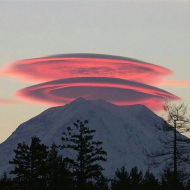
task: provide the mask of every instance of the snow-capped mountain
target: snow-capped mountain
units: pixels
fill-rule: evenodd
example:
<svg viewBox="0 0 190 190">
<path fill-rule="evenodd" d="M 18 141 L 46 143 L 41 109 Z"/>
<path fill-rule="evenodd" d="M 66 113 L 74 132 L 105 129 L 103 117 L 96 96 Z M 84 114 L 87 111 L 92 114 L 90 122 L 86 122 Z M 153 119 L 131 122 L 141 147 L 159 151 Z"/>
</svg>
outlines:
<svg viewBox="0 0 190 190">
<path fill-rule="evenodd" d="M 23 141 L 28 144 L 30 144 L 32 135 L 39 137 L 44 144 L 51 145 L 54 141 L 58 144 L 62 144 L 61 137 L 62 137 L 62 133 L 67 127 L 72 125 L 77 120 L 89 120 L 88 126 L 96 131 L 94 138 L 95 140 L 103 141 L 103 148 L 107 153 L 107 162 L 101 164 L 105 169 L 105 174 L 108 176 L 113 176 L 117 168 L 125 165 L 127 169 L 131 169 L 134 165 L 140 169 L 145 170 L 149 167 L 145 163 L 147 158 L 145 152 L 153 149 L 157 149 L 162 146 L 158 138 L 158 135 L 163 135 L 163 132 L 158 130 L 154 125 L 162 123 L 162 118 L 159 117 L 146 107 L 142 105 L 124 106 L 117 106 L 102 100 L 97 100 L 89 101 L 79 98 L 69 104 L 62 106 L 50 108 L 43 112 L 39 115 L 20 125 L 4 143 L 0 144 L 0 175 L 5 171 L 10 171 L 12 166 L 7 163 L 14 157 L 14 153 L 13 149 L 16 148 L 18 143 Z M 63 152 L 66 156 L 69 152 Z"/>
</svg>

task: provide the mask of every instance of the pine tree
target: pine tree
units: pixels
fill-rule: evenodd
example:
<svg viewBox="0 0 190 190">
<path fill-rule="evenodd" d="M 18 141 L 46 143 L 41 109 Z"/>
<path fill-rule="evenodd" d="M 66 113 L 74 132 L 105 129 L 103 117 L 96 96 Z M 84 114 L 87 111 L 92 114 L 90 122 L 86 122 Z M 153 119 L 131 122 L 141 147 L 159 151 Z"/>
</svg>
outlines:
<svg viewBox="0 0 190 190">
<path fill-rule="evenodd" d="M 158 179 L 156 179 L 154 175 L 148 170 L 145 174 L 142 182 L 143 186 L 142 190 L 151 190 L 155 189 L 153 190 L 158 190 L 160 189 Z"/>
<path fill-rule="evenodd" d="M 84 121 L 77 120 L 77 122 L 73 124 L 73 127 L 67 127 L 67 133 L 63 132 L 63 136 L 62 140 L 64 141 L 64 145 L 61 147 L 64 148 L 71 149 L 76 152 L 76 157 L 74 158 L 65 157 L 64 161 L 72 166 L 72 170 L 73 174 L 76 178 L 78 184 L 78 188 L 83 190 L 87 189 L 88 183 L 93 181 L 97 181 L 100 176 L 103 169 L 98 163 L 100 161 L 106 161 L 106 158 L 104 157 L 107 153 L 101 148 L 102 142 L 98 141 L 93 141 L 93 133 L 95 133 L 95 130 L 91 130 L 86 126 L 88 122 L 87 120 L 83 122 Z"/>
<path fill-rule="evenodd" d="M 54 142 L 50 148 L 47 159 L 47 176 L 49 189 L 53 189 L 55 187 L 56 190 L 56 186 L 60 185 L 59 184 L 60 177 L 61 171 L 62 161 L 62 157 L 58 155 L 59 146 L 57 146 Z"/>
<path fill-rule="evenodd" d="M 29 169 L 30 165 L 30 151 L 28 145 L 25 144 L 25 142 L 21 143 L 18 143 L 17 147 L 18 148 L 14 150 L 15 154 L 15 156 L 12 161 L 9 162 L 10 164 L 15 165 L 14 170 L 11 171 L 10 174 L 14 174 L 15 178 L 14 176 L 15 186 L 19 189 L 25 189 L 28 183 L 28 179 L 30 178 L 30 173 Z"/>
<path fill-rule="evenodd" d="M 109 190 L 109 184 L 110 180 L 102 175 L 101 175 L 97 181 L 94 185 L 95 186 L 94 190 Z"/>
<path fill-rule="evenodd" d="M 184 187 L 182 181 L 181 183 L 179 179 L 178 178 L 176 182 L 176 177 L 174 171 L 172 171 L 167 167 L 166 167 L 161 174 L 161 190 L 175 190 L 173 189 L 178 190 L 184 190 Z"/>
<path fill-rule="evenodd" d="M 15 184 L 16 184 L 18 189 L 33 189 L 31 190 L 43 189 L 46 185 L 46 165 L 47 153 L 48 153 L 47 149 L 48 147 L 43 144 L 41 144 L 41 142 L 38 137 L 32 137 L 31 143 L 30 147 L 24 143 L 25 142 L 17 144 L 17 149 L 14 150 L 15 154 L 15 156 L 12 161 L 8 162 L 11 164 L 15 166 L 13 170 L 11 170 L 10 174 L 14 174 L 14 178 Z"/>
<path fill-rule="evenodd" d="M 12 180 L 8 177 L 6 172 L 4 172 L 3 175 L 0 180 L 0 190 L 9 190 L 13 189 L 12 185 L 13 186 Z"/>
<path fill-rule="evenodd" d="M 54 142 L 50 148 L 48 155 L 47 162 L 48 186 L 48 190 L 60 190 L 58 189 L 66 190 L 70 189 L 70 190 L 74 189 L 74 185 L 71 173 L 68 168 L 66 163 L 64 163 L 63 158 L 59 153 L 60 146 L 57 146 Z"/>
<path fill-rule="evenodd" d="M 128 189 L 130 190 L 131 188 L 131 182 L 129 174 L 126 170 L 125 166 L 124 166 L 121 168 L 116 170 L 114 179 L 112 180 L 111 181 L 111 190 L 128 190 Z"/>
<path fill-rule="evenodd" d="M 46 164 L 48 152 L 48 148 L 46 145 L 42 144 L 39 138 L 34 136 L 32 139 L 30 147 L 30 178 L 31 186 L 29 186 L 33 189 L 43 189 L 45 186 L 46 188 L 46 171 L 47 173 Z"/>
<path fill-rule="evenodd" d="M 138 171 L 137 167 L 133 167 L 131 170 L 130 174 L 130 178 L 132 190 L 137 190 L 142 189 L 143 174 L 142 171 Z"/>
<path fill-rule="evenodd" d="M 142 189 L 143 185 L 143 175 L 142 171 L 138 171 L 137 167 L 133 167 L 130 172 L 130 174 L 127 172 L 125 167 L 124 165 L 121 169 L 117 169 L 117 171 L 115 173 L 115 177 L 111 182 L 111 190 L 115 190 L 119 189 L 124 190 L 137 190 Z"/>
</svg>

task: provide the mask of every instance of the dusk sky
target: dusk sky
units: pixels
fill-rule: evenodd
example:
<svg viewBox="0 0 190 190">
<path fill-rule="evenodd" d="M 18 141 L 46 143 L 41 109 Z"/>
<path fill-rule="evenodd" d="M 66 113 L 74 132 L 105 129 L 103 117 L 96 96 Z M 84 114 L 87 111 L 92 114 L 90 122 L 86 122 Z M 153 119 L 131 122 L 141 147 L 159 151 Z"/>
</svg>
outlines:
<svg viewBox="0 0 190 190">
<path fill-rule="evenodd" d="M 0 114 L 1 121 L 0 130 L 0 143 L 7 139 L 20 124 L 35 116 L 51 106 L 62 105 L 80 96 L 90 99 L 102 98 L 118 105 L 128 105 L 138 103 L 142 103 L 160 115 L 160 109 L 164 99 L 183 101 L 188 105 L 188 115 L 190 115 L 190 26 L 190 2 L 181 0 L 165 1 L 148 0 L 124 1 L 38 1 L 27 2 L 18 0 L 13 1 L 0 1 L 0 21 L 1 25 L 0 36 Z"/>
</svg>

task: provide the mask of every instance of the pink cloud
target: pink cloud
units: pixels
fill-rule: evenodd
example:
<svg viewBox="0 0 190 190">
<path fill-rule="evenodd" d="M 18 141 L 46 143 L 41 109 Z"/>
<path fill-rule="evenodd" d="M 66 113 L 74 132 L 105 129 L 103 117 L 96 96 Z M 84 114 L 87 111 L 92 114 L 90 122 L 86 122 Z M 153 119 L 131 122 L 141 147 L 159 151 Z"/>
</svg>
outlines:
<svg viewBox="0 0 190 190">
<path fill-rule="evenodd" d="M 165 80 L 167 81 L 163 81 L 159 84 L 162 86 L 169 86 L 175 88 L 190 88 L 190 81 L 185 81 L 171 80 Z"/>
<path fill-rule="evenodd" d="M 44 82 L 52 80 L 68 78 L 77 77 L 100 77 L 119 78 L 143 83 L 148 84 L 158 84 L 161 79 L 172 74 L 170 70 L 160 66 L 129 58 L 108 55 L 94 54 L 64 54 L 62 55 L 58 55 L 46 57 L 30 59 L 26 60 L 18 61 L 8 64 L 5 68 L 1 70 L 0 75 L 7 76 L 12 76 L 20 78 L 24 81 L 35 82 Z"/>
<path fill-rule="evenodd" d="M 32 101 L 49 105 L 63 105 L 79 97 L 82 97 L 89 100 L 98 99 L 102 99 L 118 105 L 122 105 L 143 104 L 153 110 L 161 110 L 163 102 L 179 100 L 176 96 L 158 88 L 148 85 L 174 85 L 174 81 L 163 81 L 164 77 L 171 75 L 172 71 L 166 68 L 134 59 L 123 57 L 99 54 L 65 54 L 59 55 L 17 61 L 9 64 L 0 71 L 0 76 L 13 76 L 25 82 L 45 82 L 37 85 L 22 89 L 15 93 L 17 97 Z"/>
<path fill-rule="evenodd" d="M 78 97 L 82 97 L 88 100 L 101 99 L 105 100 L 112 103 L 119 105 L 125 105 L 142 104 L 146 106 L 155 111 L 162 109 L 162 106 L 165 101 L 171 101 L 179 100 L 181 99 L 170 93 L 155 87 L 131 81 L 113 78 L 99 77 L 84 77 L 80 78 L 73 78 L 56 80 L 32 86 L 19 90 L 15 95 L 20 98 L 30 101 L 36 102 L 53 106 L 63 105 L 70 102 Z"/>
<path fill-rule="evenodd" d="M 0 105 L 8 105 L 17 104 L 19 102 L 15 100 L 1 99 L 0 99 Z"/>
</svg>

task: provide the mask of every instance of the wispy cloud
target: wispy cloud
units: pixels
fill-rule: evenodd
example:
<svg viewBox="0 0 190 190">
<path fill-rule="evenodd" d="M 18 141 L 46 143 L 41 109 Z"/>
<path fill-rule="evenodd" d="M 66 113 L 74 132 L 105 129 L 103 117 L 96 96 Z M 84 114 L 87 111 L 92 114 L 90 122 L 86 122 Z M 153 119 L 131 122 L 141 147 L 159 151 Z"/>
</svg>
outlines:
<svg viewBox="0 0 190 190">
<path fill-rule="evenodd" d="M 162 86 L 169 86 L 175 88 L 190 88 L 190 81 L 185 81 L 171 80 L 165 80 L 167 81 L 163 81 L 159 84 Z"/>
<path fill-rule="evenodd" d="M 9 105 L 18 104 L 18 101 L 16 100 L 2 99 L 0 97 L 0 105 Z"/>
</svg>

